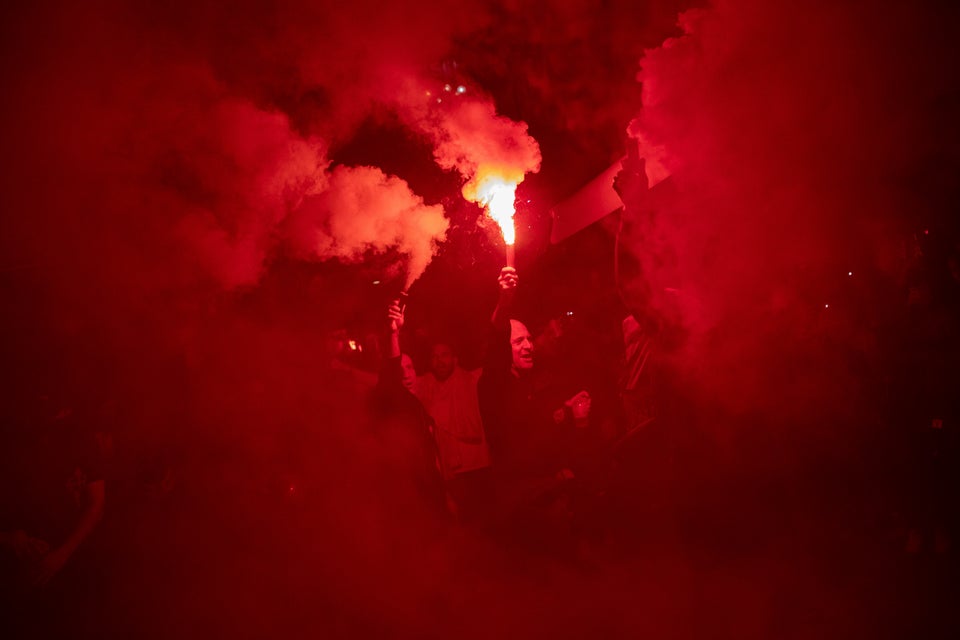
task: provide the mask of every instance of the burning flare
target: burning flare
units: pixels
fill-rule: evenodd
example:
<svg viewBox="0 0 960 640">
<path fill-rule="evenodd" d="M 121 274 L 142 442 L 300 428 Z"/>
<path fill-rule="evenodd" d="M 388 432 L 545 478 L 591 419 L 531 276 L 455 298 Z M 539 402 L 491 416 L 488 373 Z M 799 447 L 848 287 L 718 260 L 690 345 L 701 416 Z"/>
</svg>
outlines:
<svg viewBox="0 0 960 640">
<path fill-rule="evenodd" d="M 518 183 L 523 180 L 510 180 L 497 173 L 488 172 L 485 177 L 481 171 L 476 178 L 465 185 L 463 192 L 466 199 L 470 201 L 477 202 L 486 208 L 489 216 L 496 222 L 500 228 L 505 244 L 509 246 L 513 245 L 515 241 L 515 230 L 513 220 L 515 212 L 515 194 Z"/>
</svg>

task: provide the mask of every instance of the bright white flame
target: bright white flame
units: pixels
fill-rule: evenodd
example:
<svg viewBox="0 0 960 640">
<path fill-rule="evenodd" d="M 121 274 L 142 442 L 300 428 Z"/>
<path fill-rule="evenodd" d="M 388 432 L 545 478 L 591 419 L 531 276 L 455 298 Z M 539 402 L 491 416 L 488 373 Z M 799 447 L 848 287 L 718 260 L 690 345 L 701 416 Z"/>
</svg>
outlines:
<svg viewBox="0 0 960 640">
<path fill-rule="evenodd" d="M 463 85 L 459 85 L 456 89 L 456 93 L 459 94 L 464 94 L 466 91 L 466 87 Z"/>
<path fill-rule="evenodd" d="M 477 200 L 486 207 L 491 218 L 496 221 L 500 228 L 506 245 L 513 245 L 515 241 L 515 230 L 513 219 L 515 212 L 515 195 L 517 184 L 506 181 L 499 177 L 491 176 L 481 182 L 477 189 Z"/>
</svg>

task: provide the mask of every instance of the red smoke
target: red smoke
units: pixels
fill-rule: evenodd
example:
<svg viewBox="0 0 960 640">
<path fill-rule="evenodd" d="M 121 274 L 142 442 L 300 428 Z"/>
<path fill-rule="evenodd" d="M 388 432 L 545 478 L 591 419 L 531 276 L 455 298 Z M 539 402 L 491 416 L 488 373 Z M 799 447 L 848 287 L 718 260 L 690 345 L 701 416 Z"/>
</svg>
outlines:
<svg viewBox="0 0 960 640">
<path fill-rule="evenodd" d="M 457 170 L 468 183 L 463 190 L 474 188 L 478 175 L 490 170 L 502 172 L 504 178 L 510 181 L 520 182 L 527 173 L 539 171 L 541 159 L 539 147 L 534 139 L 528 134 L 526 124 L 512 121 L 496 114 L 494 106 L 490 101 L 470 97 L 463 99 L 455 100 L 453 105 L 429 114 L 421 114 L 410 124 L 426 133 L 434 143 L 434 156 L 439 165 L 446 169 Z"/>
<path fill-rule="evenodd" d="M 115 603 L 130 603 L 132 591 L 152 595 L 102 617 L 130 635 L 316 635 L 330 628 L 341 636 L 508 635 L 699 637 L 775 637 L 788 627 L 799 636 L 823 637 L 867 619 L 857 581 L 840 581 L 785 543 L 733 553 L 728 563 L 706 562 L 678 542 L 668 513 L 644 522 L 651 539 L 628 543 L 609 572 L 586 576 L 524 558 L 525 574 L 488 547 L 423 518 L 399 519 L 404 490 L 388 473 L 392 452 L 378 446 L 363 406 L 370 379 L 331 365 L 327 334 L 352 313 L 371 325 L 381 317 L 350 277 L 382 254 L 397 255 L 415 277 L 450 231 L 440 204 L 421 197 L 415 177 L 373 166 L 344 166 L 337 155 L 365 121 L 396 123 L 429 144 L 436 163 L 468 182 L 483 165 L 502 163 L 540 177 L 564 194 L 621 154 L 618 138 L 626 127 L 662 151 L 674 195 L 654 217 L 637 220 L 627 241 L 644 270 L 635 283 L 651 292 L 653 309 L 680 322 L 689 335 L 676 357 L 691 397 L 788 418 L 822 399 L 818 412 L 840 414 L 848 393 L 856 395 L 849 352 L 873 358 L 872 327 L 827 315 L 845 307 L 830 278 L 897 273 L 902 261 L 890 242 L 914 219 L 940 211 L 957 175 L 955 18 L 908 4 L 727 1 L 682 16 L 685 34 L 657 47 L 681 3 L 565 2 L 530 8 L 520 2 L 142 2 L 116 2 L 55 3 L 9 11 L 1 28 L 4 164 L 0 177 L 0 265 L 8 303 L 4 347 L 10 369 L 28 395 L 46 390 L 47 378 L 63 374 L 75 393 L 113 401 L 118 459 L 140 471 L 137 452 L 168 443 L 181 490 L 196 500 L 171 516 L 161 499 L 144 505 L 112 532 Z M 314 496 L 316 510 L 259 509 L 276 468 L 295 476 L 296 495 Z M 451 57 L 460 62 L 468 90 L 461 100 L 428 96 Z M 691 491 L 699 506 L 718 481 L 701 468 L 682 468 L 676 475 L 704 480 Z M 836 326 L 856 339 L 825 345 L 822 328 Z M 349 262 L 352 268 L 322 270 L 316 260 Z M 641 85 L 629 78 L 643 48 Z M 810 621 L 809 610 L 832 614 Z"/>
<path fill-rule="evenodd" d="M 361 261 L 369 251 L 382 252 L 393 246 L 409 256 L 407 286 L 420 276 L 431 259 L 449 224 L 440 205 L 426 206 L 422 199 L 412 193 L 404 181 L 371 167 L 338 167 L 331 173 L 327 189 L 315 196 L 308 198 L 293 215 L 287 228 L 291 243 L 298 256 L 320 260 L 338 258 L 347 262 Z"/>
<path fill-rule="evenodd" d="M 935 216 L 934 204 L 924 211 L 909 203 L 912 178 L 937 149 L 957 145 L 941 138 L 945 123 L 942 104 L 951 86 L 949 78 L 935 70 L 949 55 L 949 37 L 923 9 L 902 7 L 881 12 L 871 3 L 775 3 L 747 0 L 722 0 L 709 9 L 687 11 L 679 18 L 685 34 L 645 53 L 638 78 L 643 86 L 643 107 L 629 128 L 645 147 L 657 146 L 672 177 L 673 194 L 655 215 L 637 219 L 632 241 L 655 311 L 668 316 L 678 313 L 689 336 L 683 352 L 684 365 L 709 394 L 738 409 L 767 407 L 779 413 L 857 391 L 839 353 L 821 353 L 823 318 L 829 313 L 864 313 L 875 320 L 879 312 L 853 308 L 852 293 L 836 299 L 837 284 L 850 272 L 894 279 L 904 262 L 897 257 L 898 238 L 909 234 L 909 217 Z M 858 357 L 875 358 L 866 335 L 847 343 Z M 862 324 L 855 331 L 870 334 L 871 326 Z"/>
<path fill-rule="evenodd" d="M 63 14 L 61 21 L 51 23 L 44 12 L 22 16 L 18 27 L 24 33 L 43 28 L 59 41 L 57 49 L 41 50 L 25 69 L 10 69 L 15 109 L 31 116 L 11 137 L 30 159 L 19 168 L 33 178 L 38 168 L 57 186 L 39 197 L 54 200 L 43 210 L 61 212 L 99 233 L 67 258 L 72 248 L 54 247 L 55 237 L 33 238 L 10 252 L 32 263 L 56 260 L 134 262 L 124 267 L 137 288 L 179 286 L 191 281 L 209 281 L 227 289 L 255 285 L 273 258 L 287 251 L 278 241 L 284 236 L 299 257 L 360 259 L 364 250 L 380 252 L 392 247 L 409 256 L 410 280 L 421 274 L 445 235 L 441 209 L 423 204 L 401 179 L 362 169 L 339 169 L 332 184 L 326 172 L 330 144 L 344 142 L 362 119 L 385 107 L 437 145 L 437 160 L 444 169 L 457 169 L 466 176 L 480 163 L 533 146 L 516 160 L 522 171 L 537 170 L 538 152 L 524 125 L 497 116 L 490 102 L 473 96 L 453 108 L 435 112 L 421 94 L 412 99 L 399 91 L 399 86 L 419 79 L 449 44 L 450 30 L 463 20 L 431 10 L 351 6 L 332 11 L 295 3 L 238 14 L 200 3 L 173 17 L 160 9 L 119 8 L 113 13 Z M 238 36 L 250 37 L 269 54 L 255 57 L 236 45 Z M 8 192 L 36 199 L 13 169 Z M 85 249 L 115 233 L 113 246 L 95 253 Z M 327 96 L 319 111 L 309 108 L 308 95 Z M 310 200 L 329 185 L 328 207 Z M 279 226 L 302 206 L 307 208 L 279 234 Z M 363 15 L 363 31 L 345 28 Z M 482 25 L 482 11 L 469 21 L 472 28 Z M 82 192 L 89 193 L 89 203 L 77 202 Z M 120 223 L 131 230 L 110 229 Z M 398 22 L 411 28 L 397 31 Z"/>
</svg>

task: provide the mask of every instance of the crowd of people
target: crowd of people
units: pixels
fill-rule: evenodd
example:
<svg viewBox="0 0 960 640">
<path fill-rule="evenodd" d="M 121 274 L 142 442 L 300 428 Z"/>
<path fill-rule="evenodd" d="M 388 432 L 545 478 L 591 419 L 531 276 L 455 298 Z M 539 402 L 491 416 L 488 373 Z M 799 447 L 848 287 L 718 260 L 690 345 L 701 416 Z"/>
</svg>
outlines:
<svg viewBox="0 0 960 640">
<path fill-rule="evenodd" d="M 523 320 L 517 296 L 538 299 L 514 267 L 503 267 L 496 281 L 498 296 L 487 327 L 480 368 L 462 368 L 456 343 L 446 334 L 408 336 L 406 300 L 392 300 L 379 322 L 383 329 L 378 344 L 366 343 L 380 369 L 377 377 L 345 362 L 346 334 L 330 332 L 319 384 L 322 398 L 291 394 L 263 403 L 264 415 L 230 415 L 231 400 L 187 400 L 190 392 L 170 384 L 157 391 L 163 398 L 175 396 L 195 414 L 156 418 L 197 430 L 155 446 L 132 428 L 118 456 L 109 414 L 117 412 L 116 402 L 95 405 L 35 391 L 28 379 L 12 384 L 5 408 L 1 474 L 0 567 L 3 604 L 30 612 L 38 600 L 83 603 L 79 598 L 98 562 L 117 550 L 101 543 L 98 556 L 86 552 L 100 533 L 120 547 L 131 529 L 155 530 L 141 535 L 155 547 L 176 526 L 232 496 L 232 514 L 270 530 L 274 539 L 300 552 L 312 548 L 311 532 L 326 520 L 373 521 L 397 542 L 413 522 L 434 518 L 453 529 L 469 531 L 522 554 L 536 554 L 579 570 L 594 571 L 609 559 L 611 545 L 622 556 L 643 534 L 659 527 L 663 535 L 697 540 L 709 530 L 710 546 L 734 548 L 771 520 L 795 479 L 765 458 L 801 439 L 737 426 L 746 444 L 722 442 L 710 422 L 720 414 L 689 400 L 694 394 L 674 380 L 665 355 L 682 339 L 668 321 L 623 304 L 618 358 L 587 367 L 570 349 L 590 352 L 594 344 L 573 344 L 556 318 L 535 334 Z M 895 545 L 901 553 L 948 555 L 957 521 L 950 488 L 956 474 L 955 325 L 956 312 L 919 272 L 909 281 L 901 341 L 882 351 L 892 361 L 861 376 L 865 383 L 899 391 L 876 402 L 886 415 L 865 425 L 873 428 L 859 468 L 817 467 L 798 481 L 813 493 L 821 481 L 833 491 L 861 474 L 862 489 L 835 492 L 826 501 L 851 516 L 873 492 L 883 504 L 872 512 L 894 520 L 882 526 L 898 531 Z M 221 464 L 220 439 L 202 456 L 200 416 L 212 420 L 242 422 L 267 443 L 250 458 Z M 238 412 L 259 406 L 256 397 L 274 389 L 255 372 L 247 388 L 238 383 Z M 339 525 L 340 548 L 377 544 L 349 537 L 362 528 L 355 524 Z M 274 503 L 293 503 L 312 492 L 314 501 L 293 517 Z M 260 429 L 277 407 L 289 409 L 288 422 Z M 193 493 L 174 508 L 162 500 L 189 484 Z M 838 351 L 851 341 L 828 342 L 841 330 L 831 325 L 823 329 L 825 345 Z M 184 554 L 174 551 L 146 566 L 162 575 L 166 560 Z M 185 470 L 187 458 L 204 468 L 204 479 Z M 203 381 L 208 397 L 220 390 L 208 374 Z M 361 504 L 378 496 L 390 504 L 381 509 Z M 960 281 L 954 258 L 946 288 Z M 231 485 L 220 469 L 244 476 Z M 415 343 L 429 347 L 415 364 Z M 273 523 L 263 526 L 260 511 L 272 513 Z M 137 459 L 125 473 L 117 461 Z M 215 541 L 219 524 L 206 532 Z M 176 514 L 164 523 L 164 508 Z M 726 456 L 736 446 L 740 457 Z"/>
<path fill-rule="evenodd" d="M 531 537 L 538 543 L 574 535 L 576 502 L 588 499 L 583 488 L 592 472 L 591 463 L 605 445 L 612 445 L 592 411 L 592 398 L 587 388 L 569 387 L 560 376 L 537 362 L 534 336 L 514 312 L 514 302 L 520 279 L 514 267 L 504 267 L 498 277 L 499 300 L 491 318 L 487 352 L 482 368 L 471 372 L 460 368 L 452 346 L 440 341 L 431 344 L 429 370 L 417 377 L 411 358 L 401 350 L 401 329 L 404 323 L 404 308 L 395 300 L 388 310 L 389 329 L 384 341 L 384 360 L 378 388 L 380 396 L 394 416 L 402 416 L 409 429 L 422 435 L 421 487 L 455 519 L 506 534 L 512 539 Z M 546 528 L 554 535 L 533 534 Z"/>
</svg>

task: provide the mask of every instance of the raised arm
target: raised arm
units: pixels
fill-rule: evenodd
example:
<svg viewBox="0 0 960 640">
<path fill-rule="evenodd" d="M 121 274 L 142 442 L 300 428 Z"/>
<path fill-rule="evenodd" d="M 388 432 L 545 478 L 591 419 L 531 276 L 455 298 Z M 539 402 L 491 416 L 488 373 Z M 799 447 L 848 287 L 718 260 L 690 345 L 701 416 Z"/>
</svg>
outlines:
<svg viewBox="0 0 960 640">
<path fill-rule="evenodd" d="M 404 323 L 404 312 L 400 305 L 399 300 L 394 300 L 389 307 L 387 316 L 388 324 L 385 349 L 383 350 L 387 358 L 398 358 L 401 354 L 399 338 L 400 331 Z"/>
<path fill-rule="evenodd" d="M 505 328 L 509 331 L 509 324 L 510 316 L 513 310 L 513 305 L 518 284 L 518 276 L 515 268 L 511 267 L 502 268 L 498 278 L 499 292 L 498 302 L 491 318 L 492 324 L 498 328 Z"/>
<path fill-rule="evenodd" d="M 404 393 L 400 343 L 399 334 L 404 322 L 403 312 L 398 301 L 394 300 L 388 308 L 386 320 L 386 327 L 382 337 L 382 350 L 383 356 L 376 388 L 377 396 L 381 401 L 393 402 Z"/>
</svg>

